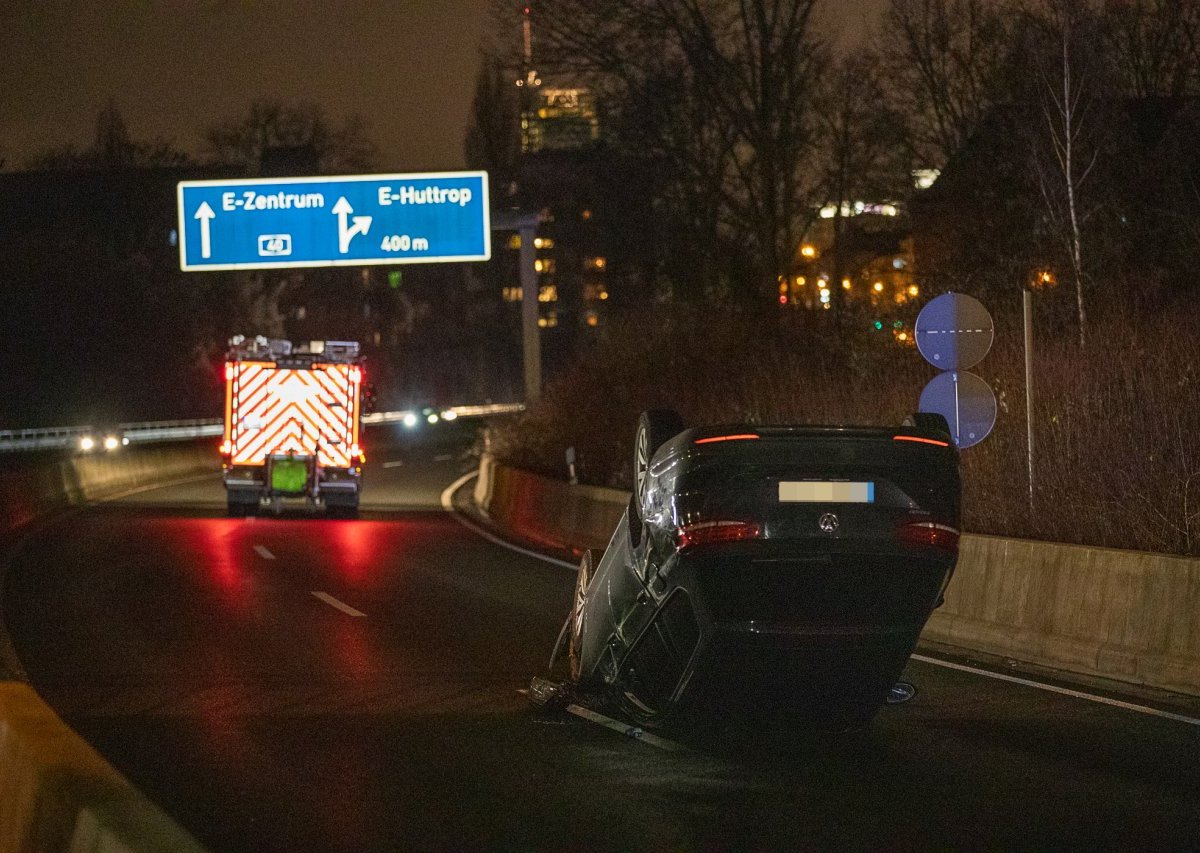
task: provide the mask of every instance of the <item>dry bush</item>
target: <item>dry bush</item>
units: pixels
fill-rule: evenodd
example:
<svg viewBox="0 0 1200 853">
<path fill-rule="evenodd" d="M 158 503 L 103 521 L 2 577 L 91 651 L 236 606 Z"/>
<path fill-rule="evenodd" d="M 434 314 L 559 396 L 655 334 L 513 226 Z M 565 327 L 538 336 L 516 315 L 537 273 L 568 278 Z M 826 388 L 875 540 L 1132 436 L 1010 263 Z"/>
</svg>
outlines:
<svg viewBox="0 0 1200 853">
<path fill-rule="evenodd" d="M 999 315 L 994 350 L 974 369 L 997 393 L 998 415 L 995 431 L 981 444 L 963 451 L 964 527 L 973 532 L 1185 554 L 1200 554 L 1200 346 L 1177 313 L 1165 312 L 1133 324 L 1116 314 L 1113 320 L 1099 319 L 1087 351 L 1081 352 L 1068 330 L 1039 326 L 1035 343 L 1035 488 L 1031 513 L 1027 473 L 1023 352 L 1019 316 Z M 897 424 L 916 407 L 922 388 L 936 373 L 913 348 L 896 344 L 884 333 L 850 331 L 840 336 L 811 315 L 724 315 L 665 308 L 614 318 L 601 338 L 555 378 L 536 407 L 492 436 L 492 448 L 506 461 L 553 476 L 565 477 L 565 448 L 576 447 L 579 476 L 583 482 L 629 488 L 632 434 L 638 411 L 655 407 L 675 407 L 689 424 L 740 423 Z"/>
</svg>

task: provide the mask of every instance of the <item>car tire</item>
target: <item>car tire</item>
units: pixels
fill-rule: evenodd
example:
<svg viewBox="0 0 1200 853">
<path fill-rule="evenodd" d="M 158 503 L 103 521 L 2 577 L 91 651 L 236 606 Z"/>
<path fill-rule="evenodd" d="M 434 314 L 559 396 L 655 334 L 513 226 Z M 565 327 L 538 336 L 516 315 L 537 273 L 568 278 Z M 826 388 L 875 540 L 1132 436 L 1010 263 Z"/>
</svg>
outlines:
<svg viewBox="0 0 1200 853">
<path fill-rule="evenodd" d="M 581 655 L 585 617 L 584 606 L 586 602 L 587 590 L 594 572 L 594 552 L 587 548 L 582 554 L 574 591 L 568 636 L 568 655 L 570 678 L 577 682 L 583 678 L 583 664 Z"/>
<path fill-rule="evenodd" d="M 641 497 L 650 462 L 657 451 L 661 446 L 685 429 L 684 422 L 678 413 L 669 409 L 653 409 L 644 411 L 639 415 L 634 442 L 634 465 L 633 470 L 634 500 L 630 507 L 636 511 L 638 521 L 642 521 Z"/>
</svg>

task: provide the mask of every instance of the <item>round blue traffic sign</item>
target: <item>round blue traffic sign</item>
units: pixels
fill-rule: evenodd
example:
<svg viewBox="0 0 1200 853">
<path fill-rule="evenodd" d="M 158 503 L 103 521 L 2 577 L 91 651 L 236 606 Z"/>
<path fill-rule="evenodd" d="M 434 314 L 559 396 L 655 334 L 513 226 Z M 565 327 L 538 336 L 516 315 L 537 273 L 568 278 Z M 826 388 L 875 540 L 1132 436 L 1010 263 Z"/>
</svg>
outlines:
<svg viewBox="0 0 1200 853">
<path fill-rule="evenodd" d="M 964 294 L 946 293 L 930 301 L 919 314 L 914 327 L 914 337 L 919 351 L 926 360 L 942 370 L 965 370 L 978 363 L 990 350 L 994 333 L 993 321 L 987 309 L 977 300 Z"/>
<path fill-rule="evenodd" d="M 990 387 L 979 376 L 963 371 L 947 371 L 936 376 L 927 384 L 921 395 L 918 410 L 922 412 L 938 413 L 945 417 L 956 445 L 961 449 L 969 447 L 983 440 L 993 428 L 997 414 L 996 399 Z"/>
</svg>

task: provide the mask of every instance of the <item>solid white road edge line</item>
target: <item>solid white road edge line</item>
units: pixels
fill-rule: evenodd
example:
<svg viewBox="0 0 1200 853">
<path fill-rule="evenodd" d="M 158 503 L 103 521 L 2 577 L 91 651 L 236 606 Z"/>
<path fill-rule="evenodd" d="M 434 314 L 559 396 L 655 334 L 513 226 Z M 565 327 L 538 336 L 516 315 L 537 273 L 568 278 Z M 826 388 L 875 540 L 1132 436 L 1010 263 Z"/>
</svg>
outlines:
<svg viewBox="0 0 1200 853">
<path fill-rule="evenodd" d="M 386 469 L 400 467 L 405 464 L 403 460 L 396 460 L 394 461 L 384 462 L 382 467 Z"/>
<path fill-rule="evenodd" d="M 470 480 L 478 476 L 477 470 L 465 474 L 451 484 L 442 492 L 440 501 L 443 509 L 450 514 L 462 525 L 483 538 L 514 552 L 578 572 L 578 565 L 527 549 L 505 541 L 482 528 L 465 518 L 453 508 L 453 496 L 455 492 Z"/>
<path fill-rule="evenodd" d="M 266 547 L 262 545 L 255 545 L 254 548 L 255 552 L 259 554 L 259 556 L 266 560 L 275 560 L 276 558 L 274 554 Z"/>
<path fill-rule="evenodd" d="M 1079 699 L 1108 705 L 1133 712 L 1159 717 L 1200 727 L 1200 719 L 1194 718 L 1157 709 L 1035 681 L 933 658 L 913 653 L 910 659 L 955 670 L 961 671 Z"/>
<path fill-rule="evenodd" d="M 667 751 L 677 752 L 686 751 L 686 747 L 674 742 L 647 732 L 640 728 L 608 717 L 591 710 L 575 704 L 570 704 L 566 710 L 570 713 L 636 740 Z"/>
<path fill-rule="evenodd" d="M 340 601 L 327 593 L 319 591 L 313 591 L 312 595 L 318 599 L 328 604 L 338 610 L 353 617 L 360 618 L 365 618 L 366 614 Z"/>
</svg>

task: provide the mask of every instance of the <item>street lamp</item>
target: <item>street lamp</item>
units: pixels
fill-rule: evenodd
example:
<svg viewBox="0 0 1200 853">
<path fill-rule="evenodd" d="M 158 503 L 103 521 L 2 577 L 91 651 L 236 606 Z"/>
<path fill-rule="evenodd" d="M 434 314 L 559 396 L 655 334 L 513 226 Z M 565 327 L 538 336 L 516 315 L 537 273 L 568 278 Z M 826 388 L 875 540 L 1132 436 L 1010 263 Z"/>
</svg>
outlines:
<svg viewBox="0 0 1200 853">
<path fill-rule="evenodd" d="M 1032 295 L 1034 291 L 1052 288 L 1058 283 L 1052 270 L 1045 268 L 1033 270 L 1023 293 L 1024 346 L 1027 419 L 1027 448 L 1028 494 L 1031 524 L 1033 520 L 1034 506 L 1034 486 L 1033 463 L 1034 448 L 1033 427 L 1032 335 Z"/>
</svg>

